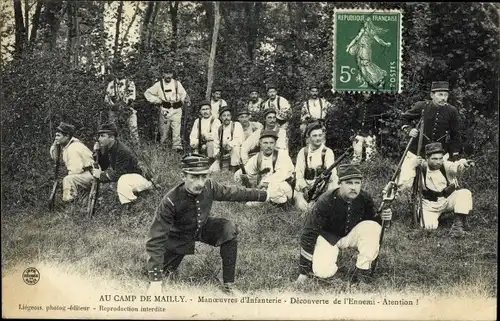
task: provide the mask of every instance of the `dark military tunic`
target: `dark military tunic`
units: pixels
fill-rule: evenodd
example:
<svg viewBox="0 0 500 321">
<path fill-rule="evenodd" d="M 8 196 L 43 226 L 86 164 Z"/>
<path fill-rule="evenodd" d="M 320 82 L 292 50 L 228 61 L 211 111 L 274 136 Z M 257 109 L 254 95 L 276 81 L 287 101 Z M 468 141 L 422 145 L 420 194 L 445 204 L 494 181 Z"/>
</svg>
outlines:
<svg viewBox="0 0 500 321">
<path fill-rule="evenodd" d="M 339 240 L 347 235 L 360 222 L 366 220 L 372 220 L 381 223 L 381 217 L 376 215 L 373 199 L 368 193 L 362 190 L 358 196 L 350 202 L 348 202 L 338 195 L 339 188 L 325 193 L 319 197 L 306 221 L 306 223 L 302 231 L 301 240 L 301 249 L 312 255 L 314 252 L 314 248 L 319 235 L 325 238 L 331 245 L 335 245 Z M 303 264 L 304 260 L 301 260 L 301 269 L 304 274 L 310 272 L 310 261 Z"/>
<path fill-rule="evenodd" d="M 194 254 L 195 241 L 214 239 L 212 246 L 220 246 L 213 236 L 207 236 L 210 232 L 205 230 L 205 225 L 210 224 L 213 219 L 209 217 L 213 201 L 265 201 L 267 197 L 267 192 L 262 190 L 245 188 L 236 186 L 224 186 L 209 179 L 200 195 L 193 195 L 186 190 L 184 183 L 179 184 L 168 192 L 163 198 L 156 211 L 155 218 L 148 234 L 148 240 L 146 244 L 146 250 L 150 258 L 148 262 L 148 272 L 151 280 L 156 272 L 164 269 L 164 255 L 166 251 L 181 254 Z"/>
<path fill-rule="evenodd" d="M 354 112 L 353 118 L 354 120 L 351 125 L 351 130 L 353 130 L 356 135 L 366 136 L 377 135 L 377 118 L 382 112 L 376 108 L 375 104 L 369 101 L 360 102 Z"/>
<path fill-rule="evenodd" d="M 424 133 L 422 145 L 423 146 L 432 142 L 441 142 L 445 151 L 452 155 L 460 152 L 461 148 L 461 141 L 459 133 L 459 117 L 457 109 L 454 106 L 447 104 L 440 106 L 435 105 L 432 101 L 421 101 L 414 104 L 411 109 L 402 114 L 402 119 L 404 123 L 409 125 L 411 121 L 418 120 L 421 116 L 422 109 L 425 108 L 424 117 Z M 414 139 L 409 150 L 416 155 L 418 146 L 418 139 Z M 424 156 L 424 147 L 421 150 L 420 156 Z"/>
<path fill-rule="evenodd" d="M 100 150 L 99 161 L 99 165 L 103 171 L 100 177 L 100 181 L 104 183 L 109 182 L 116 182 L 122 174 L 135 173 L 142 175 L 142 171 L 138 165 L 137 159 L 128 146 L 124 145 L 120 140 L 115 140 L 115 142 L 111 148 L 104 154 Z"/>
</svg>

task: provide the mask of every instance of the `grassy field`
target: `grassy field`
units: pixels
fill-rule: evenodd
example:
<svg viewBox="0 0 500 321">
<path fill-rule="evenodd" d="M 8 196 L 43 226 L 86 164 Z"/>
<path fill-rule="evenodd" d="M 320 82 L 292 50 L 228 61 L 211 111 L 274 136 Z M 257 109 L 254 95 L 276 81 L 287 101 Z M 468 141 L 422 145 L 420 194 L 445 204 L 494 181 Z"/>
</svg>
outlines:
<svg viewBox="0 0 500 321">
<path fill-rule="evenodd" d="M 146 234 L 158 203 L 164 193 L 179 181 L 179 156 L 147 146 L 140 155 L 144 168 L 150 168 L 163 192 L 153 192 L 142 197 L 132 213 L 122 213 L 115 192 L 104 184 L 101 193 L 103 200 L 96 215 L 91 221 L 85 217 L 83 204 L 48 212 L 40 199 L 38 207 L 10 209 L 2 212 L 2 275 L 20 265 L 37 263 L 61 266 L 76 273 L 106 277 L 124 283 L 147 285 L 144 269 L 147 258 L 145 250 Z M 497 181 L 491 182 L 484 174 L 484 168 L 475 167 L 462 177 L 463 185 L 473 191 L 474 209 L 470 217 L 471 234 L 463 239 L 454 239 L 448 236 L 451 219 L 443 219 L 438 230 L 431 232 L 410 228 L 409 196 L 404 194 L 393 203 L 394 220 L 391 228 L 386 234 L 380 256 L 378 274 L 372 285 L 371 292 L 415 292 L 432 295 L 450 295 L 459 294 L 495 297 L 497 289 Z M 214 202 L 212 215 L 230 219 L 238 225 L 240 232 L 236 276 L 239 289 L 244 292 L 265 291 L 294 292 L 293 282 L 298 275 L 299 239 L 303 218 L 298 211 L 285 212 L 265 203 L 261 208 L 248 208 L 242 203 Z M 195 255 L 185 257 L 180 267 L 178 284 L 184 287 L 216 287 L 221 265 L 218 248 L 197 243 Z M 306 293 L 320 293 L 325 291 L 340 293 L 353 291 L 347 288 L 347 279 L 354 269 L 356 251 L 348 250 L 340 253 L 338 277 L 341 281 L 334 287 L 315 280 L 300 290 Z M 367 177 L 363 187 L 374 195 L 375 203 L 380 204 L 381 192 L 396 164 L 378 158 L 370 166 L 362 165 Z M 230 184 L 232 177 L 227 171 L 213 175 L 217 181 Z"/>
</svg>

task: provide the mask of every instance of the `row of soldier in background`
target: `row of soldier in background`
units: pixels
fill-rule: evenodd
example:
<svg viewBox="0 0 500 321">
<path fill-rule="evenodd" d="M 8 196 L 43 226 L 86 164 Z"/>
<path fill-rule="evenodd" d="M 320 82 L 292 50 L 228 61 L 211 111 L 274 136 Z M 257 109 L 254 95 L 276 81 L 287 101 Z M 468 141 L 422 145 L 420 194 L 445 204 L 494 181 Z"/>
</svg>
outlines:
<svg viewBox="0 0 500 321">
<path fill-rule="evenodd" d="M 263 121 L 267 110 L 272 109 L 276 110 L 276 123 L 289 135 L 289 121 L 292 115 L 292 105 L 289 100 L 279 94 L 277 86 L 273 85 L 267 85 L 267 100 L 262 99 L 257 89 L 250 89 L 248 102 L 233 108 L 222 98 L 223 90 L 219 87 L 214 87 L 210 101 L 203 102 L 209 106 L 210 116 L 201 104 L 194 104 L 194 111 L 198 118 L 192 128 L 189 145 L 194 149 L 192 135 L 200 119 L 202 123 L 201 129 L 202 136 L 215 134 L 222 118 L 222 111 L 229 109 L 232 117 L 237 118 L 243 128 L 246 138 L 257 129 L 255 122 Z M 145 99 L 154 106 L 158 107 L 157 126 L 150 124 L 143 124 L 147 127 L 154 127 L 154 138 L 159 132 L 160 136 L 160 144 L 165 144 L 170 134 L 172 138 L 172 149 L 182 152 L 186 149 L 183 145 L 184 134 L 180 130 L 189 131 L 181 121 L 187 118 L 185 107 L 191 106 L 191 101 L 182 83 L 175 78 L 171 65 L 163 66 L 161 79 L 144 92 Z M 109 105 L 108 121 L 117 123 L 121 131 L 128 131 L 131 139 L 135 142 L 139 142 L 138 113 L 133 103 L 137 97 L 134 81 L 124 76 L 123 66 L 117 65 L 113 73 L 114 79 L 108 84 L 104 101 Z M 358 162 L 362 160 L 363 150 L 368 161 L 375 152 L 377 127 L 377 121 L 376 117 L 382 114 L 379 107 L 369 103 L 371 93 L 364 93 L 362 101 L 358 103 L 352 116 L 356 118 L 355 126 L 350 126 L 354 150 L 353 161 Z M 326 99 L 320 96 L 320 85 L 315 84 L 308 86 L 309 96 L 301 105 L 300 116 L 300 133 L 305 140 L 305 129 L 309 123 L 319 121 L 324 125 L 327 114 L 337 109 Z M 205 126 L 203 119 L 211 118 L 210 125 Z M 240 132 L 238 125 L 236 131 Z"/>
</svg>

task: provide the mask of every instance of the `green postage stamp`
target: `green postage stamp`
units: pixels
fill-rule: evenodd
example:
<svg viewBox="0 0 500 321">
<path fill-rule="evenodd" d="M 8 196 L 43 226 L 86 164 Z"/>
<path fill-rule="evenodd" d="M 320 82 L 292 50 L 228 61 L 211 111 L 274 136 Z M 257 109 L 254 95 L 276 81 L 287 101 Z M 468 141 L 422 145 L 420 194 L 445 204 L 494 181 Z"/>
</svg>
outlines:
<svg viewBox="0 0 500 321">
<path fill-rule="evenodd" d="M 334 9 L 333 34 L 333 92 L 364 92 L 401 93 L 402 87 L 401 63 L 402 51 L 402 11 L 394 9 L 389 10 L 369 9 Z"/>
</svg>

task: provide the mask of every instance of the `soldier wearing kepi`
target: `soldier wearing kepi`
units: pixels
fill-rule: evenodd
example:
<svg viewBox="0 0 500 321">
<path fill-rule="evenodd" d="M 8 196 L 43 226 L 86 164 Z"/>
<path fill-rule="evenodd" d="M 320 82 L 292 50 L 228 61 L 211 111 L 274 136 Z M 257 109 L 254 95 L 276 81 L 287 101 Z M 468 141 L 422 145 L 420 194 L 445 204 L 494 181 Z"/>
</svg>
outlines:
<svg viewBox="0 0 500 321">
<path fill-rule="evenodd" d="M 320 196 L 314 205 L 311 213 L 308 217 L 302 232 L 300 242 L 301 246 L 300 253 L 300 275 L 295 283 L 300 284 L 306 281 L 310 275 L 325 279 L 334 276 L 338 268 L 336 262 L 340 249 L 355 247 L 358 251 L 356 269 L 353 279 L 354 283 L 361 281 L 369 281 L 369 274 L 371 262 L 378 256 L 379 248 L 379 238 L 381 231 L 381 219 L 389 221 L 392 217 L 392 212 L 390 208 L 383 210 L 381 216 L 377 216 L 372 197 L 365 191 L 361 189 L 362 180 L 363 176 L 358 166 L 353 164 L 347 164 L 338 166 L 339 187 Z"/>
<path fill-rule="evenodd" d="M 261 189 L 267 189 L 269 193 L 277 191 L 284 196 L 272 202 L 283 205 L 292 198 L 292 188 L 290 184 L 294 168 L 292 161 L 286 150 L 276 150 L 275 146 L 278 136 L 276 132 L 271 130 L 263 130 L 260 135 L 260 152 L 256 155 L 252 156 L 245 165 L 246 177 L 250 181 L 255 181 L 254 185 Z M 242 184 L 245 179 L 241 169 L 234 173 L 234 180 L 239 183 Z M 246 205 L 258 205 L 250 202 Z"/>
<path fill-rule="evenodd" d="M 226 106 L 220 110 L 220 119 L 222 123 L 218 129 L 219 155 L 216 159 L 217 164 L 222 170 L 223 164 L 221 162 L 229 158 L 229 169 L 234 173 L 237 169 L 240 162 L 240 152 L 244 137 L 243 129 L 240 123 L 232 121 L 232 116 L 231 109 Z"/>
<path fill-rule="evenodd" d="M 63 201 L 68 202 L 73 201 L 78 194 L 78 188 L 85 189 L 89 188 L 92 183 L 93 179 L 92 175 L 90 171 L 93 163 L 92 151 L 81 142 L 78 138 L 74 137 L 75 127 L 72 125 L 62 121 L 56 129 L 55 139 L 50 149 L 50 156 L 55 162 L 60 155 L 68 171 L 68 175 L 64 177 L 62 184 L 63 195 L 62 196 Z"/>
<path fill-rule="evenodd" d="M 138 165 L 138 160 L 129 147 L 127 146 L 117 138 L 118 134 L 115 123 L 102 124 L 98 132 L 99 154 L 99 168 L 92 170 L 92 175 L 100 180 L 101 183 L 106 183 L 117 182 L 117 191 L 120 203 L 130 209 L 132 204 L 138 198 L 135 194 L 152 188 L 152 182 L 143 177 L 143 173 L 141 169 Z"/>
<path fill-rule="evenodd" d="M 458 186 L 457 177 L 459 173 L 474 164 L 464 158 L 454 162 L 444 160 L 445 151 L 441 143 L 432 143 L 425 146 L 426 161 L 423 161 L 421 157 L 416 158 L 414 162 L 414 168 L 420 164 L 422 167 L 422 177 L 423 181 L 422 200 L 422 209 L 424 229 L 437 229 L 438 225 L 438 220 L 441 214 L 448 211 L 453 211 L 455 214 L 455 219 L 450 231 L 451 236 L 464 236 L 465 232 L 464 228 L 466 224 L 466 220 L 472 208 L 472 193 L 467 189 L 460 189 Z M 401 189 L 407 188 L 411 188 L 416 171 L 414 170 L 414 175 L 400 186 Z"/>
<path fill-rule="evenodd" d="M 298 154 L 295 169 L 296 181 L 294 197 L 296 206 L 302 211 L 307 211 L 314 203 L 308 203 L 305 199 L 304 195 L 308 193 L 309 188 L 313 185 L 315 180 L 324 170 L 332 165 L 335 161 L 333 151 L 324 145 L 324 136 L 325 134 L 323 125 L 319 123 L 310 123 L 306 130 L 306 134 L 309 139 L 309 144 L 301 149 Z M 332 190 L 336 188 L 338 184 L 337 170 L 334 168 L 331 174 L 329 183 L 325 190 Z"/>
<path fill-rule="evenodd" d="M 168 132 L 171 127 L 172 131 L 172 148 L 178 152 L 183 152 L 182 140 L 180 134 L 183 104 L 186 98 L 187 94 L 181 82 L 173 78 L 174 74 L 172 66 L 169 63 L 162 68 L 163 74 L 161 80 L 155 83 L 152 87 L 148 88 L 144 94 L 145 98 L 152 104 L 159 105 L 160 109 L 159 118 L 159 129 L 161 134 L 160 143 L 164 144 L 168 136 Z"/>
<path fill-rule="evenodd" d="M 420 101 L 414 104 L 411 109 L 402 114 L 402 119 L 406 124 L 401 128 L 407 131 L 410 127 L 409 123 L 420 118 L 422 114 L 422 109 L 424 112 L 424 121 L 423 146 L 432 142 L 441 142 L 446 153 L 444 159 L 455 160 L 461 149 L 461 141 L 459 131 L 459 117 L 457 108 L 447 103 L 449 92 L 449 86 L 448 82 L 442 81 L 432 83 L 430 96 L 433 101 Z M 418 139 L 414 139 L 412 144 L 402 165 L 400 177 L 398 184 L 408 180 L 408 177 L 415 176 L 413 164 L 416 157 L 422 155 L 417 155 Z M 419 133 L 418 129 L 414 128 L 408 131 L 411 137 L 417 137 Z"/>
<path fill-rule="evenodd" d="M 222 259 L 223 289 L 230 293 L 234 290 L 235 268 L 237 253 L 237 228 L 232 222 L 224 218 L 210 217 L 210 211 L 214 201 L 267 201 L 272 195 L 262 190 L 222 185 L 208 177 L 210 161 L 202 155 L 193 154 L 185 156 L 182 160 L 182 176 L 183 182 L 172 189 L 164 196 L 156 211 L 155 217 L 148 234 L 146 248 L 149 258 L 147 265 L 150 283 L 148 292 L 152 294 L 161 292 L 161 288 L 163 276 L 176 270 L 185 255 L 194 254 L 195 240 L 220 248 L 220 254 Z"/>
</svg>

